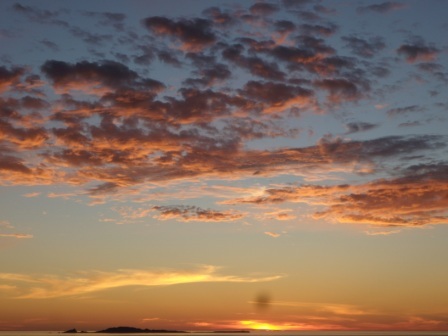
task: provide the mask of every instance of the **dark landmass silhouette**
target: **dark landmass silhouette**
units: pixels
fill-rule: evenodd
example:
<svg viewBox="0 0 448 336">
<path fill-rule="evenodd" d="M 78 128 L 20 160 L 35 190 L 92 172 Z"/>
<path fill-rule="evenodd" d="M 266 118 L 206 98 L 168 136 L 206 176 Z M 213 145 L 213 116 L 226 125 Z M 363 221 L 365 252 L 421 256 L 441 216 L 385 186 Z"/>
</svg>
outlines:
<svg viewBox="0 0 448 336">
<path fill-rule="evenodd" d="M 160 329 L 142 329 L 133 327 L 122 326 L 118 327 L 113 327 L 98 331 L 92 332 L 90 333 L 101 333 L 118 334 L 141 333 L 190 333 L 187 331 L 172 330 Z M 204 331 L 204 333 L 250 333 L 250 330 L 218 330 L 216 331 Z M 78 331 L 74 328 L 61 333 L 88 333 L 85 331 Z"/>
<path fill-rule="evenodd" d="M 143 329 L 132 327 L 121 326 L 119 327 L 115 327 L 104 329 L 105 330 L 96 331 L 96 333 L 185 333 L 185 331 L 170 330 L 160 329 Z"/>
</svg>

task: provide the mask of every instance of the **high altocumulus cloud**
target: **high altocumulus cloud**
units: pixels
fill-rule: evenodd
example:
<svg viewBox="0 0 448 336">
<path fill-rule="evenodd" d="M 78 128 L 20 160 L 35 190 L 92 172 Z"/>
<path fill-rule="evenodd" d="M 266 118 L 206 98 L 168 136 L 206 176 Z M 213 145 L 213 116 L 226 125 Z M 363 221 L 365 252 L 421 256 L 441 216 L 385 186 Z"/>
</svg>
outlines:
<svg viewBox="0 0 448 336">
<path fill-rule="evenodd" d="M 77 195 L 84 194 L 96 199 L 125 189 L 149 184 L 160 186 L 186 182 L 274 177 L 282 175 L 311 179 L 317 171 L 327 176 L 336 171 L 365 179 L 363 183 L 332 185 L 308 185 L 266 190 L 262 196 L 245 197 L 217 204 L 218 209 L 208 209 L 191 205 L 168 204 L 148 205 L 155 218 L 188 221 L 232 221 L 244 218 L 246 213 L 221 207 L 243 204 L 302 202 L 324 206 L 315 216 L 341 222 L 413 226 L 446 223 L 445 180 L 446 162 L 433 160 L 436 154 L 445 151 L 446 137 L 436 135 L 394 136 L 348 139 L 327 134 L 313 145 L 301 146 L 268 144 L 263 148 L 255 144 L 275 139 L 294 139 L 304 134 L 297 121 L 304 115 L 322 115 L 364 103 L 371 104 L 384 94 L 382 81 L 399 65 L 418 63 L 414 70 L 444 78 L 444 66 L 436 62 L 442 49 L 420 38 L 392 45 L 382 36 L 341 35 L 338 24 L 331 20 L 332 8 L 285 1 L 272 3 L 257 3 L 237 9 L 211 7 L 195 17 L 183 18 L 148 16 L 136 24 L 140 30 L 126 28 L 127 17 L 118 13 L 83 13 L 118 33 L 116 38 L 111 32 L 95 34 L 63 20 L 62 12 L 41 10 L 28 6 L 14 5 L 12 10 L 40 24 L 56 25 L 87 44 L 98 43 L 102 46 L 115 39 L 128 47 L 129 55 L 118 52 L 92 54 L 88 59 L 72 61 L 59 59 L 55 56 L 44 61 L 38 67 L 6 65 L 0 66 L 0 176 L 4 185 L 31 185 L 65 183 L 79 189 Z M 356 136 L 379 128 L 382 124 L 375 120 L 343 120 L 340 136 Z M 397 1 L 358 7 L 358 14 L 388 15 L 391 11 L 405 10 L 405 6 Z M 181 78 L 172 83 L 167 79 L 159 79 L 148 66 L 157 61 L 179 72 Z M 398 118 L 426 110 L 423 106 L 407 103 L 387 108 L 386 115 Z M 423 158 L 424 165 L 417 169 L 415 158 Z M 46 39 L 44 45 L 57 49 L 52 41 Z M 386 58 L 390 54 L 399 55 L 396 59 Z M 287 9 L 289 14 L 277 15 Z"/>
</svg>

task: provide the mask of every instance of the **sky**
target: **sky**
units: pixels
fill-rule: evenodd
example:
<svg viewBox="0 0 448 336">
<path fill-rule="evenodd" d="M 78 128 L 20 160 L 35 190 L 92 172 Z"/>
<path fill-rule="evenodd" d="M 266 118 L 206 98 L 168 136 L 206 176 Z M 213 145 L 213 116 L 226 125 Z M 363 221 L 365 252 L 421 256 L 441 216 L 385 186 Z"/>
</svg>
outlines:
<svg viewBox="0 0 448 336">
<path fill-rule="evenodd" d="M 448 149 L 448 74 L 448 1 L 322 1 L 318 0 L 250 1 L 157 0 L 99 1 L 4 1 L 0 1 L 0 330 L 96 330 L 119 325 L 153 329 L 203 330 L 238 329 L 306 330 L 448 330 Z"/>
</svg>

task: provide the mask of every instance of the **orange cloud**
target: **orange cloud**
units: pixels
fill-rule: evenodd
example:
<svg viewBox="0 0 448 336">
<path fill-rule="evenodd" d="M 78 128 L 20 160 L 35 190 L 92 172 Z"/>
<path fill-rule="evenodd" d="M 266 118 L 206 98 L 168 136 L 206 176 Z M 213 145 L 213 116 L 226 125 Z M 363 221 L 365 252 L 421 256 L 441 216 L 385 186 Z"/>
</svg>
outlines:
<svg viewBox="0 0 448 336">
<path fill-rule="evenodd" d="M 33 238 L 33 235 L 29 234 L 24 234 L 18 233 L 8 234 L 0 233 L 0 237 L 14 238 L 21 239 L 28 239 Z"/>
<path fill-rule="evenodd" d="M 427 62 L 434 61 L 437 57 L 440 52 L 437 48 L 426 45 L 420 42 L 412 44 L 404 44 L 400 46 L 397 50 L 398 55 L 403 55 L 408 63 L 413 63 L 422 61 Z"/>
<path fill-rule="evenodd" d="M 219 267 L 213 266 L 204 266 L 192 271 L 169 270 L 161 271 L 137 270 L 118 270 L 115 272 L 84 272 L 77 276 L 68 276 L 60 277 L 52 275 L 34 276 L 6 273 L 0 273 L 0 281 L 12 283 L 23 293 L 16 298 L 25 299 L 45 299 L 70 296 L 77 296 L 115 288 L 133 286 L 163 286 L 190 283 L 205 282 L 222 282 L 249 283 L 271 281 L 276 280 L 282 277 L 278 275 L 262 277 L 245 277 L 229 275 L 221 275 L 217 273 Z"/>
<path fill-rule="evenodd" d="M 8 69 L 4 66 L 0 66 L 0 92 L 4 92 L 13 87 L 14 84 L 18 84 L 20 79 L 20 78 L 24 73 L 25 72 L 23 68 L 14 67 L 10 69 Z"/>
<path fill-rule="evenodd" d="M 448 224 L 448 199 L 440 196 L 448 193 L 448 182 L 445 177 L 447 168 L 444 164 L 439 166 L 417 167 L 415 171 L 411 171 L 409 177 L 386 180 L 381 180 L 359 185 L 339 185 L 329 186 L 311 185 L 289 186 L 268 189 L 264 191 L 263 195 L 225 201 L 226 204 L 273 204 L 287 202 L 299 202 L 311 205 L 327 207 L 325 210 L 315 212 L 314 217 L 329 219 L 340 223 L 363 224 L 391 227 L 397 226 L 414 227 L 435 224 Z"/>
<path fill-rule="evenodd" d="M 277 238 L 281 236 L 281 234 L 277 233 L 275 233 L 267 231 L 268 232 L 265 232 L 263 233 L 274 238 Z"/>
</svg>

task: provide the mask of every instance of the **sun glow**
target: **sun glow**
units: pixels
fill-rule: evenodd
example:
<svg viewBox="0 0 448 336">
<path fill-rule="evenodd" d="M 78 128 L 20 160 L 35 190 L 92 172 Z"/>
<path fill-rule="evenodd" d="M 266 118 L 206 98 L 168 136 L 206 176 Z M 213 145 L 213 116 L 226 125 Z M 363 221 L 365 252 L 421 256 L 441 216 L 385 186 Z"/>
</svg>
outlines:
<svg viewBox="0 0 448 336">
<path fill-rule="evenodd" d="M 268 323 L 263 321 L 243 320 L 245 321 L 240 321 L 240 324 L 245 327 L 248 328 L 256 330 L 288 330 L 297 329 L 297 327 L 296 326 L 286 325 L 277 325 L 270 323 Z"/>
</svg>

